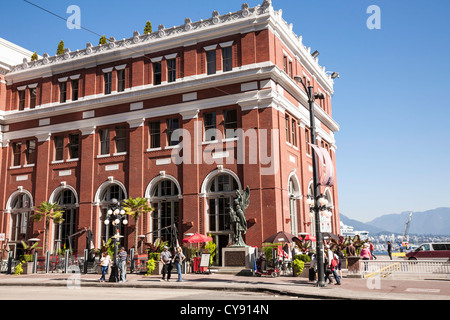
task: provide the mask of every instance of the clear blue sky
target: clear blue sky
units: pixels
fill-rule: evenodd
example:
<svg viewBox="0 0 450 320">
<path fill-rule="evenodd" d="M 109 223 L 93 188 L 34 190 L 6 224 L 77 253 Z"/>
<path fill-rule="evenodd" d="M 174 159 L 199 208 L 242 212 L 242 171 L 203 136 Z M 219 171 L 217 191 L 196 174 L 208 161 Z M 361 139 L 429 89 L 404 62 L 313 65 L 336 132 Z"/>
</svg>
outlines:
<svg viewBox="0 0 450 320">
<path fill-rule="evenodd" d="M 450 2 L 446 0 L 316 0 L 312 1 L 273 0 L 275 10 L 282 9 L 284 19 L 294 25 L 294 33 L 303 36 L 303 42 L 314 50 L 320 50 L 319 63 L 329 70 L 338 71 L 341 77 L 335 81 L 335 94 L 333 98 L 333 116 L 342 129 L 336 133 L 337 147 L 337 172 L 340 212 L 359 221 L 368 221 L 383 214 L 426 210 L 444 206 L 450 207 L 450 80 Z M 210 18 L 214 9 L 222 14 L 240 10 L 243 0 L 217 0 L 127 1 L 107 0 L 85 1 L 65 0 L 29 0 L 64 17 L 70 16 L 66 11 L 69 5 L 78 5 L 81 9 L 81 26 L 96 32 L 119 39 L 131 37 L 134 29 L 142 33 L 146 21 L 150 20 L 155 31 L 160 23 L 169 27 L 183 24 L 187 16 L 193 21 Z M 96 45 L 99 37 L 84 30 L 69 30 L 63 21 L 20 0 L 2 2 L 2 18 L 0 22 L 0 36 L 41 55 L 45 52 L 54 55 L 59 42 L 62 38 L 71 50 L 83 49 L 88 41 Z M 369 30 L 365 24 L 370 15 L 366 11 L 370 5 L 378 5 L 381 11 L 381 30 Z M 261 4 L 263 0 L 248 0 L 250 7 Z"/>
</svg>

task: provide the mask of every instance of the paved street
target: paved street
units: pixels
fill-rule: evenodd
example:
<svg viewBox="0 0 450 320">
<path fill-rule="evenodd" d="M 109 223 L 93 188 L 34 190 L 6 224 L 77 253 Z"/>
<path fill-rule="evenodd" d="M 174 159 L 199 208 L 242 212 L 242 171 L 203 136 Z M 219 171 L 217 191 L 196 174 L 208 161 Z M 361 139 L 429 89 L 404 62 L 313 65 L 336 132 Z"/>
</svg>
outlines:
<svg viewBox="0 0 450 320">
<path fill-rule="evenodd" d="M 206 300 L 226 300 L 233 301 L 258 300 L 262 301 L 267 300 L 305 300 L 305 298 L 295 297 L 270 293 L 265 293 L 238 291 L 221 291 L 211 292 L 211 290 L 191 289 L 179 289 L 175 290 L 168 288 L 154 288 L 108 287 L 80 287 L 70 290 L 66 287 L 42 286 L 0 286 L 0 300 L 99 300 L 114 300 L 119 296 L 127 300 Z"/>
</svg>

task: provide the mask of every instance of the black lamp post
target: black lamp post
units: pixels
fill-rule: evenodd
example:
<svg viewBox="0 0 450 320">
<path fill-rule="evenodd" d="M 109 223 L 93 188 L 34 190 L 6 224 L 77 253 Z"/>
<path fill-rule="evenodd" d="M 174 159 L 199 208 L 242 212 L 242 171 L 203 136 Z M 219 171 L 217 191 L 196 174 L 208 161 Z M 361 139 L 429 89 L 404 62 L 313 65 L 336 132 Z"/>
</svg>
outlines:
<svg viewBox="0 0 450 320">
<path fill-rule="evenodd" d="M 324 260 L 323 241 L 322 234 L 320 230 L 319 198 L 320 194 L 318 165 L 314 149 L 312 148 L 313 180 L 313 191 L 315 223 L 316 237 L 316 252 L 318 272 L 318 278 L 317 287 L 325 287 L 326 285 L 324 278 Z M 316 93 L 314 94 L 312 85 L 307 87 L 300 76 L 295 76 L 294 79 L 298 82 L 302 84 L 308 97 L 308 101 L 310 110 L 310 123 L 311 143 L 316 145 L 315 117 L 314 106 L 315 99 L 324 99 L 324 95 L 321 93 Z"/>
<path fill-rule="evenodd" d="M 109 282 L 119 282 L 119 276 L 117 260 L 118 243 L 118 239 L 123 237 L 123 235 L 120 235 L 120 227 L 122 222 L 126 226 L 128 223 L 127 216 L 124 211 L 121 204 L 116 198 L 111 200 L 112 202 L 108 209 L 107 214 L 105 221 L 104 220 L 105 225 L 109 225 L 111 223 L 114 227 L 113 229 L 115 234 L 111 237 L 114 239 L 114 246 L 113 265 L 111 268 L 111 272 Z"/>
</svg>

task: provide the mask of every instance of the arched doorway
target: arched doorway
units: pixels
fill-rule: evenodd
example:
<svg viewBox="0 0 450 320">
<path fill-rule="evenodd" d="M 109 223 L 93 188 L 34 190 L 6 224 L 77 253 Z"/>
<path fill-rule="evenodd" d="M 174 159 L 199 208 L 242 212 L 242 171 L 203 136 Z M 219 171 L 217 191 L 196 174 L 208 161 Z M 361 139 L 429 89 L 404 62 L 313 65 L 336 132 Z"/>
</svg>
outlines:
<svg viewBox="0 0 450 320">
<path fill-rule="evenodd" d="M 31 194 L 27 191 L 21 190 L 13 193 L 10 197 L 7 203 L 5 212 L 10 214 L 10 221 L 9 226 L 10 226 L 7 238 L 9 239 L 9 250 L 14 252 L 14 257 L 17 258 L 23 254 L 23 247 L 21 241 L 27 241 L 29 236 L 29 226 L 30 216 L 33 209 L 33 202 Z"/>
<path fill-rule="evenodd" d="M 112 180 L 104 183 L 99 189 L 97 193 L 96 198 L 98 195 L 98 202 L 100 213 L 100 229 L 101 231 L 100 240 L 106 242 L 114 235 L 116 234 L 117 227 L 111 223 L 107 223 L 110 221 L 107 218 L 107 212 L 116 201 L 120 203 L 127 197 L 125 188 L 122 184 L 117 181 Z M 119 228 L 119 234 L 125 237 L 118 241 L 122 241 L 122 239 L 126 239 L 125 228 L 123 223 L 120 223 Z M 120 244 L 125 246 L 125 243 Z"/>
<path fill-rule="evenodd" d="M 75 190 L 67 187 L 63 187 L 57 192 L 56 196 L 51 195 L 50 202 L 59 204 L 58 205 L 62 208 L 64 221 L 60 224 L 54 225 L 54 250 L 70 250 L 75 254 L 77 251 L 77 247 L 75 239 L 72 235 L 76 232 L 76 228 L 78 221 L 78 202 Z"/>
<path fill-rule="evenodd" d="M 170 244 L 180 239 L 175 239 L 173 230 L 170 226 L 175 225 L 178 231 L 180 222 L 180 201 L 182 198 L 179 184 L 175 178 L 167 176 L 160 176 L 154 179 L 153 179 L 149 186 L 149 195 L 147 196 L 150 200 L 151 206 L 156 209 L 151 214 L 151 230 L 153 231 L 151 234 L 151 241 L 154 241 L 154 239 L 159 238 L 166 241 Z"/>
<path fill-rule="evenodd" d="M 221 252 L 223 248 L 227 247 L 231 240 L 232 234 L 233 232 L 231 228 L 230 221 L 229 209 L 236 197 L 236 191 L 241 189 L 239 181 L 234 173 L 223 170 L 214 172 L 214 174 L 208 176 L 204 184 L 205 198 L 206 196 L 206 228 L 207 234 L 211 234 L 216 244 L 216 249 L 215 264 L 222 265 L 222 257 Z"/>
</svg>

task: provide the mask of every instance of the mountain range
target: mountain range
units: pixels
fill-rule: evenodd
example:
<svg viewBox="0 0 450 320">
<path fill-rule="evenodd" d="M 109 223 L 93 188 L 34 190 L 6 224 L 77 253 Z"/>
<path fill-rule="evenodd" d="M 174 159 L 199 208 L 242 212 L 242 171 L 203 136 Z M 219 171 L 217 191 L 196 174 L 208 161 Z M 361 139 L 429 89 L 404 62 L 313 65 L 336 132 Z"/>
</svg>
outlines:
<svg viewBox="0 0 450 320">
<path fill-rule="evenodd" d="M 446 207 L 443 207 L 421 212 L 413 212 L 411 222 L 410 222 L 408 234 L 425 235 L 450 235 L 450 208 Z M 394 233 L 403 234 L 406 222 L 411 211 L 408 211 L 400 213 L 383 215 L 365 223 L 349 218 L 340 213 L 340 219 L 343 224 L 354 227 L 354 230 L 362 230 L 369 231 L 370 234 L 375 235 L 381 233 Z"/>
</svg>

